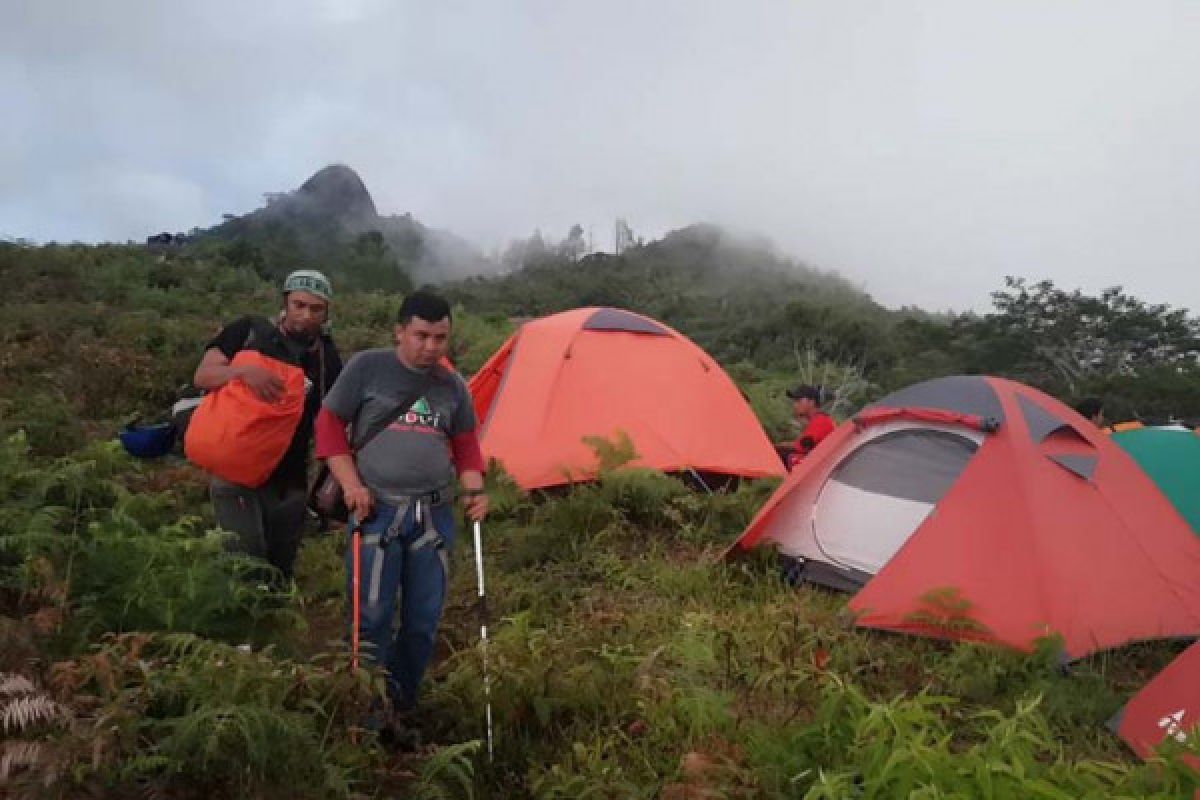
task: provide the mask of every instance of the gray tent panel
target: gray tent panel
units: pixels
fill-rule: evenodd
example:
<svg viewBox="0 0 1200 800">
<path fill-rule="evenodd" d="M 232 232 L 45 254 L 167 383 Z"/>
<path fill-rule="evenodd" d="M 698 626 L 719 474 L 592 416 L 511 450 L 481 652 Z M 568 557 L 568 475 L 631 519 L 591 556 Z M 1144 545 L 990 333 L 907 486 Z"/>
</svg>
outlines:
<svg viewBox="0 0 1200 800">
<path fill-rule="evenodd" d="M 892 393 L 874 404 L 869 408 L 920 408 L 944 410 L 1003 422 L 1005 417 L 999 396 L 983 376 L 951 376 L 923 382 Z"/>
<path fill-rule="evenodd" d="M 1095 472 L 1099 459 L 1095 456 L 1066 454 L 1048 455 L 1047 457 L 1085 480 L 1091 480 Z"/>
<path fill-rule="evenodd" d="M 1028 427 L 1031 438 L 1036 442 L 1041 443 L 1052 433 L 1063 428 L 1073 429 L 1069 422 L 1055 415 L 1033 402 L 1023 395 L 1018 395 L 1017 400 Z"/>
<path fill-rule="evenodd" d="M 785 557 L 783 572 L 789 583 L 793 585 L 804 583 L 814 584 L 838 591 L 858 592 L 874 575 L 846 566 L 840 566 L 816 560 Z"/>
<path fill-rule="evenodd" d="M 950 490 L 979 448 L 975 441 L 956 434 L 937 430 L 909 429 L 883 434 L 858 448 L 833 471 L 831 480 L 868 492 L 925 503 L 937 503 Z"/>
<path fill-rule="evenodd" d="M 588 317 L 583 326 L 583 330 L 606 331 L 619 331 L 660 335 L 669 335 L 669 331 L 657 323 L 633 313 L 615 308 L 601 308 Z"/>
</svg>

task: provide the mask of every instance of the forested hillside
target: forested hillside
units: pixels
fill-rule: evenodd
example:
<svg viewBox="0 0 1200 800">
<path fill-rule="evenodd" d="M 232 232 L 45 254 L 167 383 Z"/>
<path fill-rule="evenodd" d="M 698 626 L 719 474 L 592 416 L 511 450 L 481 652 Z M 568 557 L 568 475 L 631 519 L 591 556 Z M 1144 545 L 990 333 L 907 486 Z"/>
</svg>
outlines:
<svg viewBox="0 0 1200 800">
<path fill-rule="evenodd" d="M 670 233 L 661 240 L 629 248 L 619 256 L 599 254 L 577 260 L 545 254 L 507 276 L 474 278 L 450 286 L 449 293 L 469 308 L 522 318 L 585 305 L 611 305 L 642 312 L 669 323 L 698 342 L 746 383 L 797 374 L 852 389 L 841 409 L 846 411 L 874 395 L 928 378 L 951 374 L 994 374 L 1026 382 L 1072 403 L 1086 396 L 1104 397 L 1110 417 L 1159 419 L 1200 417 L 1200 326 L 1188 310 L 1134 298 L 1115 287 L 1095 296 L 1056 287 L 1052 282 L 1008 278 L 991 296 L 992 310 L 982 314 L 934 314 L 917 309 L 888 310 L 875 303 L 867 292 L 842 278 L 778 256 L 765 243 L 741 240 L 713 226 L 699 225 Z"/>
<path fill-rule="evenodd" d="M 997 374 L 1027 382 L 1072 403 L 1085 396 L 1105 397 L 1110 418 L 1200 418 L 1197 383 L 1200 330 L 1187 310 L 1166 305 L 1167 298 L 1134 298 L 1115 288 L 1091 295 L 1024 278 L 1009 278 L 991 295 L 992 311 L 980 314 L 885 309 L 850 280 L 781 255 L 767 241 L 702 223 L 668 233 L 658 240 L 625 244 L 619 254 L 587 253 L 580 225 L 561 242 L 546 242 L 540 233 L 512 243 L 495 261 L 452 234 L 424 226 L 409 214 L 381 215 L 361 178 L 349 167 L 334 164 L 317 172 L 294 191 L 271 194 L 265 206 L 154 249 L 158 263 L 227 266 L 275 283 L 298 266 L 325 269 L 342 290 L 402 292 L 424 282 L 442 285 L 466 309 L 501 324 L 579 306 L 605 305 L 631 309 L 662 320 L 694 339 L 747 385 L 799 376 L 839 388 L 837 410 L 847 412 L 873 394 L 944 374 Z"/>
<path fill-rule="evenodd" d="M 471 244 L 447 232 L 429 228 L 408 214 L 381 215 L 364 183 L 355 171 L 343 165 L 332 165 L 319 170 L 295 190 L 268 194 L 266 206 L 243 214 L 227 214 L 224 221 L 212 227 L 194 231 L 174 246 L 196 256 L 221 258 L 250 268 L 266 280 L 278 280 L 295 268 L 307 267 L 327 270 L 343 289 L 378 289 L 401 292 L 412 287 L 413 282 L 440 281 L 486 271 L 492 267 Z"/>
</svg>

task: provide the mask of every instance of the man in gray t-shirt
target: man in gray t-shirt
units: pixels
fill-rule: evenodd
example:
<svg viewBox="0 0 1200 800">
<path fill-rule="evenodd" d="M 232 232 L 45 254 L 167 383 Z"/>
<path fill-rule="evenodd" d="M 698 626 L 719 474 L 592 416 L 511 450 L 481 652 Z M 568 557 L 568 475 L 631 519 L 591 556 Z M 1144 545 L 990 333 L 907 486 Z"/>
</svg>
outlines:
<svg viewBox="0 0 1200 800">
<path fill-rule="evenodd" d="M 344 373 L 324 399 L 324 407 L 341 419 L 352 422 L 351 442 L 359 444 L 370 429 L 396 410 L 399 404 L 411 404 L 411 408 L 374 437 L 356 452 L 354 462 L 361 480 L 378 500 L 449 490 L 456 478 L 451 443 L 456 436 L 473 433 L 477 424 L 467 386 L 459 375 L 438 363 L 421 371 L 405 365 L 397 356 L 394 348 L 369 350 L 359 353 L 346 366 Z"/>
<path fill-rule="evenodd" d="M 351 359 L 324 400 L 316 425 L 317 457 L 324 458 L 343 489 L 346 502 L 363 535 L 360 563 L 360 637 L 374 645 L 373 657 L 387 668 L 389 689 L 396 710 L 405 711 L 415 706 L 420 681 L 432 656 L 447 586 L 447 554 L 454 544 L 455 522 L 451 500 L 461 494 L 468 518 L 479 521 L 488 513 L 488 499 L 483 490 L 484 463 L 476 433 L 476 420 L 469 391 L 459 374 L 442 364 L 449 342 L 451 315 L 447 301 L 431 292 L 419 291 L 408 296 L 401 307 L 394 349 L 367 350 Z M 401 408 L 404 412 L 363 445 L 365 436 Z M 401 603 L 402 622 L 394 638 L 391 631 L 398 597 Z M 456 474 L 462 490 L 455 491 Z M 348 568 L 354 554 L 347 552 Z"/>
</svg>

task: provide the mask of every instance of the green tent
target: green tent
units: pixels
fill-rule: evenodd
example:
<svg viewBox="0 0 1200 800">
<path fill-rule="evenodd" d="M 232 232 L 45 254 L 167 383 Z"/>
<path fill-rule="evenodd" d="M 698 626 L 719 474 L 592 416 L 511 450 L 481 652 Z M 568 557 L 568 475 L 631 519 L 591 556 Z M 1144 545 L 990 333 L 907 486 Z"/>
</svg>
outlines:
<svg viewBox="0 0 1200 800">
<path fill-rule="evenodd" d="M 1196 532 L 1200 536 L 1200 435 L 1190 431 L 1147 427 L 1114 433 L 1112 439 L 1133 457 Z"/>
</svg>

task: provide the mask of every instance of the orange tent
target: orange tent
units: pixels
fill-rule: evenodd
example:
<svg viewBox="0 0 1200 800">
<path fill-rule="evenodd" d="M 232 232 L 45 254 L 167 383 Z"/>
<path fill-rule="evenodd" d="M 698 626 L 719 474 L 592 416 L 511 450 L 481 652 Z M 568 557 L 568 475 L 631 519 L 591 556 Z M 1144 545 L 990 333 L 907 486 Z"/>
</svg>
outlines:
<svg viewBox="0 0 1200 800">
<path fill-rule="evenodd" d="M 985 640 L 1030 649 L 1040 635 L 1059 633 L 1071 658 L 1138 640 L 1200 635 L 1200 540 L 1157 487 L 1111 438 L 1060 402 L 1028 386 L 994 377 L 952 376 L 916 384 L 879 400 L 826 438 L 792 472 L 732 548 L 737 551 L 770 542 L 796 562 L 797 577 L 833 587 L 858 590 L 850 605 L 860 625 L 944 637 Z"/>
<path fill-rule="evenodd" d="M 526 323 L 491 358 L 469 382 L 481 428 L 481 446 L 486 457 L 498 459 L 522 488 L 533 489 L 595 478 L 596 455 L 582 439 L 591 435 L 610 439 L 622 431 L 630 437 L 640 457 L 633 464 L 669 472 L 694 471 L 751 477 L 780 476 L 786 471 L 764 431 L 734 382 L 712 358 L 684 336 L 657 321 L 631 312 L 609 308 L 579 308 Z"/>
<path fill-rule="evenodd" d="M 1188 648 L 1132 698 L 1111 723 L 1121 737 L 1143 758 L 1149 758 L 1158 747 L 1168 740 L 1187 745 L 1191 737 L 1200 736 L 1200 642 Z M 1200 757 L 1186 754 L 1184 761 L 1200 771 Z"/>
</svg>

